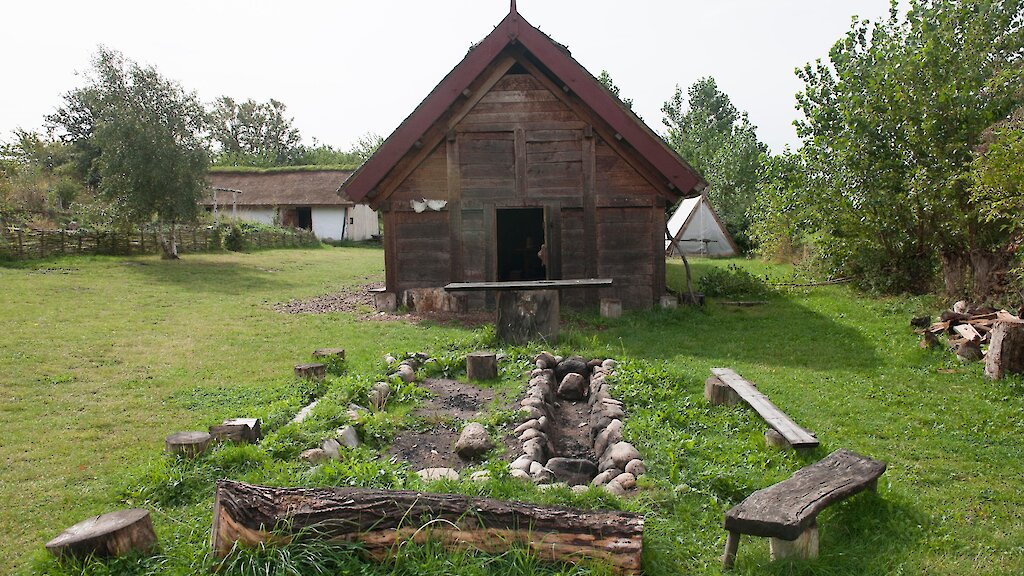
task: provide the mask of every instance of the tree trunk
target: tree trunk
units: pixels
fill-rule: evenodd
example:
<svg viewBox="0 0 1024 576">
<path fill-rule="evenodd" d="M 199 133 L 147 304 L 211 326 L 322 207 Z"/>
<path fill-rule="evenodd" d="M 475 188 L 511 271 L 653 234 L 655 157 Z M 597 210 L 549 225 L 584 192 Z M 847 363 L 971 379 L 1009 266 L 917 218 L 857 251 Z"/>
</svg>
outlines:
<svg viewBox="0 0 1024 576">
<path fill-rule="evenodd" d="M 991 333 L 991 341 L 986 359 L 985 375 L 992 380 L 1000 380 L 1008 373 L 1024 373 L 1024 324 L 1015 322 L 999 321 L 995 325 Z"/>
<path fill-rule="evenodd" d="M 160 258 L 167 260 L 175 260 L 179 259 L 177 249 L 176 226 L 173 221 L 169 229 L 166 233 L 161 229 L 159 229 L 159 241 L 162 253 Z"/>
<path fill-rule="evenodd" d="M 941 255 L 942 271 L 944 287 L 945 291 L 948 296 L 958 298 L 966 296 L 967 290 L 967 257 L 964 253 L 944 251 Z"/>
<path fill-rule="evenodd" d="M 394 555 L 405 542 L 422 543 L 430 539 L 452 549 L 469 549 L 501 554 L 514 545 L 525 546 L 541 560 L 574 563 L 587 558 L 608 564 L 619 574 L 639 573 L 644 517 L 628 512 L 582 510 L 446 494 L 352 488 L 275 488 L 255 486 L 228 480 L 218 480 L 210 542 L 215 556 L 224 558 L 236 543 L 251 546 L 261 543 L 286 543 L 299 534 L 326 538 L 336 542 L 359 542 L 372 559 L 382 560 Z"/>
<path fill-rule="evenodd" d="M 542 341 L 552 345 L 558 340 L 560 316 L 559 305 L 559 294 L 557 290 L 535 290 L 533 291 L 503 291 L 498 293 L 498 306 L 496 327 L 498 339 L 503 342 L 518 345 L 524 345 L 531 341 Z"/>
<path fill-rule="evenodd" d="M 972 295 L 976 301 L 983 302 L 998 292 L 1005 276 L 1009 270 L 1011 262 L 1010 254 L 1003 250 L 974 250 L 970 255 L 970 263 L 972 275 Z"/>
</svg>

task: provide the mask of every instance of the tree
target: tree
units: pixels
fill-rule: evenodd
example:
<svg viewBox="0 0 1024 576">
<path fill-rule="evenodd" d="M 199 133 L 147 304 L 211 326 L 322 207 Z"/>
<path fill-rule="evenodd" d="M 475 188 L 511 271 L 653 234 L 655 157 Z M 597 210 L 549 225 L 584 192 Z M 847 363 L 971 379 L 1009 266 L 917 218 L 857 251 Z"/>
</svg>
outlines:
<svg viewBox="0 0 1024 576">
<path fill-rule="evenodd" d="M 195 220 L 199 210 L 199 203 L 206 189 L 205 175 L 209 162 L 209 153 L 200 136 L 204 125 L 205 113 L 195 94 L 186 91 L 176 82 L 164 78 L 151 66 L 143 67 L 115 51 L 101 46 L 92 61 L 92 70 L 85 85 L 66 94 L 64 107 L 48 118 L 55 128 L 63 129 L 65 137 L 73 143 L 88 140 L 81 148 L 93 147 L 99 152 L 96 161 L 100 193 L 118 205 L 129 221 L 142 224 L 155 221 L 160 227 L 163 258 L 177 259 L 176 225 Z"/>
<path fill-rule="evenodd" d="M 240 103 L 224 95 L 214 102 L 209 117 L 211 135 L 219 147 L 218 164 L 226 165 L 280 166 L 294 164 L 301 151 L 301 134 L 292 124 L 293 119 L 285 117 L 286 106 L 282 102 L 272 99 L 265 103 L 259 103 L 251 99 Z"/>
<path fill-rule="evenodd" d="M 632 110 L 633 100 L 628 98 L 623 98 L 620 94 L 620 88 L 616 86 L 607 70 L 602 70 L 597 78 L 597 79 L 609 92 L 623 103 L 628 109 Z"/>
<path fill-rule="evenodd" d="M 674 96 L 661 107 L 665 117 L 662 122 L 668 127 L 667 142 L 709 181 L 709 197 L 726 226 L 741 247 L 748 248 L 747 232 L 749 221 L 747 213 L 757 191 L 759 174 L 767 147 L 757 139 L 756 126 L 751 124 L 745 112 L 739 112 L 725 93 L 719 90 L 713 77 L 701 78 L 689 88 L 685 100 L 681 89 L 677 85 Z"/>
<path fill-rule="evenodd" d="M 999 69 L 1023 56 L 1022 0 L 911 0 L 909 9 L 902 19 L 894 1 L 888 18 L 877 22 L 857 21 L 830 52 L 828 65 L 819 61 L 796 71 L 806 86 L 796 99 L 804 117 L 797 126 L 804 143 L 801 153 L 807 168 L 805 197 L 817 223 L 818 248 L 834 270 L 842 269 L 881 290 L 922 292 L 930 288 L 937 262 L 941 262 L 947 292 L 960 295 L 970 277 L 976 296 L 983 297 L 1008 258 L 1005 239 L 996 226 L 985 225 L 970 193 L 972 152 L 983 130 L 1006 116 L 1014 101 L 1010 90 L 989 83 Z"/>
</svg>

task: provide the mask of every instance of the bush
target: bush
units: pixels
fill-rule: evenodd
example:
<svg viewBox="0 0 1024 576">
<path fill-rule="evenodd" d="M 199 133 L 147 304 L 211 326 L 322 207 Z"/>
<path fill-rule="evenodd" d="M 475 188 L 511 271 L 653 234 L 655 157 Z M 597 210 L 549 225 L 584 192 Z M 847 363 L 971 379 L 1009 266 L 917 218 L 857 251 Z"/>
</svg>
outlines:
<svg viewBox="0 0 1024 576">
<path fill-rule="evenodd" d="M 240 252 L 245 251 L 248 247 L 248 243 L 241 227 L 237 224 L 232 224 L 224 237 L 223 244 L 225 249 L 234 252 Z"/>
<path fill-rule="evenodd" d="M 766 283 L 749 272 L 734 264 L 730 264 L 727 268 L 713 268 L 703 275 L 697 282 L 699 290 L 708 296 L 766 296 L 770 290 Z"/>
</svg>

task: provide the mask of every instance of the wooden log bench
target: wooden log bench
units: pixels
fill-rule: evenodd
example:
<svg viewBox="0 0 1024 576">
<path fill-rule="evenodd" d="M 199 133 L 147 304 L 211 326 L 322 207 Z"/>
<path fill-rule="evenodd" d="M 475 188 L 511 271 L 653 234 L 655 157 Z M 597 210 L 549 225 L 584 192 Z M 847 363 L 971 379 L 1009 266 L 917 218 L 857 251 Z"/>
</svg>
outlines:
<svg viewBox="0 0 1024 576">
<path fill-rule="evenodd" d="M 814 435 L 797 424 L 787 415 L 776 406 L 750 382 L 744 379 L 731 369 L 727 368 L 712 368 L 713 379 L 709 379 L 706 387 L 705 396 L 714 403 L 732 403 L 726 395 L 722 395 L 720 391 L 712 392 L 719 386 L 724 386 L 730 389 L 742 400 L 752 407 L 765 421 L 776 432 L 793 448 L 811 448 L 819 446 L 819 441 Z M 725 398 L 720 402 L 716 402 L 714 398 Z"/>
<path fill-rule="evenodd" d="M 817 515 L 830 504 L 847 498 L 866 489 L 875 490 L 878 479 L 886 470 L 886 463 L 863 456 L 846 449 L 839 449 L 820 461 L 795 472 L 789 479 L 754 493 L 725 513 L 724 527 L 728 535 L 722 560 L 724 569 L 730 569 L 734 564 L 741 534 L 745 534 L 770 538 L 771 556 L 773 560 L 789 557 L 817 558 L 818 540 Z"/>
<path fill-rule="evenodd" d="M 589 278 L 587 279 L 509 281 L 501 282 L 459 282 L 446 284 L 443 289 L 448 292 L 493 291 L 498 292 L 498 307 L 496 325 L 497 335 L 500 341 L 518 345 L 525 344 L 532 340 L 540 340 L 553 344 L 557 341 L 559 331 L 560 313 L 559 290 L 579 288 L 595 288 L 611 286 L 614 280 L 608 278 Z"/>
</svg>

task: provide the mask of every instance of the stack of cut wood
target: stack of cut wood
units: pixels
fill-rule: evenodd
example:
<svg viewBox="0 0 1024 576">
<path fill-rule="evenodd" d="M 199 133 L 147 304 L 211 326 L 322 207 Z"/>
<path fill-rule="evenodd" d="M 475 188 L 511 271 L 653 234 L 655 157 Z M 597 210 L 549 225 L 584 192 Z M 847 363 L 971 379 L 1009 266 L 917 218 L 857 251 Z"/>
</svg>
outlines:
<svg viewBox="0 0 1024 576">
<path fill-rule="evenodd" d="M 943 311 L 938 322 L 932 323 L 929 317 L 913 318 L 911 323 L 923 337 L 920 343 L 921 348 L 939 346 L 939 336 L 945 335 L 947 343 L 960 360 L 967 362 L 982 360 L 988 354 L 988 349 L 997 337 L 1009 329 L 1015 333 L 1024 322 L 1021 317 L 1007 311 L 984 307 L 973 308 L 962 301 L 956 303 L 952 310 Z M 1005 338 L 998 337 L 1000 345 Z"/>
</svg>

